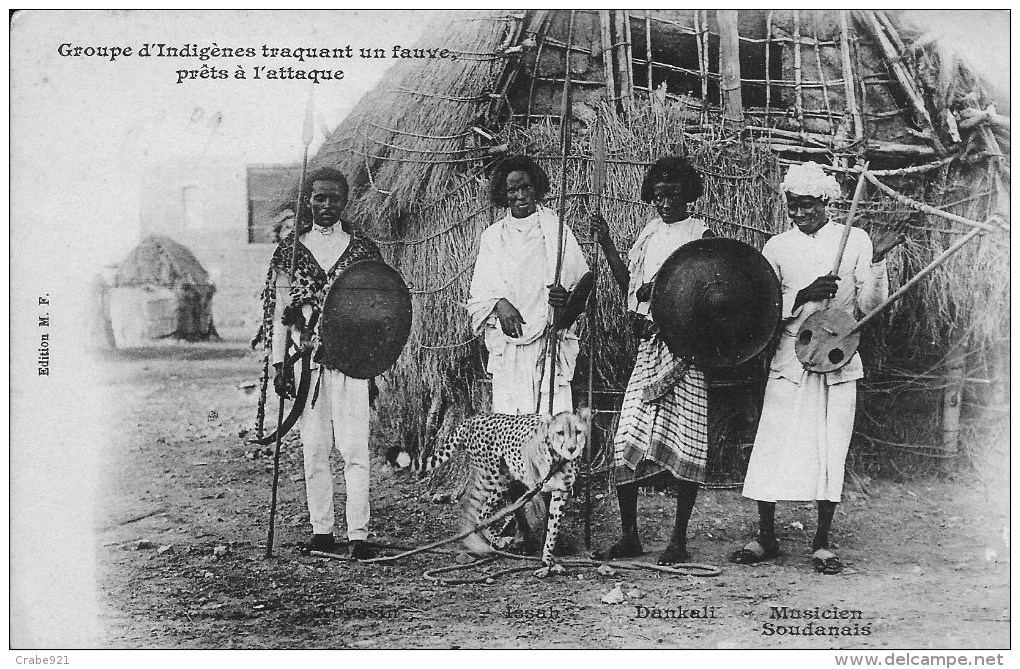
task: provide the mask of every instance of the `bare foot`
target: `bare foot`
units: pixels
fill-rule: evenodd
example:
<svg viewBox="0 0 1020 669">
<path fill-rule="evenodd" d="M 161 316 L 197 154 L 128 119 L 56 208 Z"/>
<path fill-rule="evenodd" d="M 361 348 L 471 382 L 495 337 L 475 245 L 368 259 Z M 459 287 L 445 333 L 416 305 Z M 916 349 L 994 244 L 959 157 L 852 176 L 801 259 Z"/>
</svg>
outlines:
<svg viewBox="0 0 1020 669">
<path fill-rule="evenodd" d="M 658 559 L 657 564 L 663 566 L 667 566 L 690 562 L 691 556 L 686 547 L 670 543 Z"/>
<path fill-rule="evenodd" d="M 636 536 L 632 536 L 625 535 L 622 539 L 607 548 L 594 552 L 595 559 L 602 560 L 610 560 L 622 558 L 636 557 L 642 555 L 643 551 L 639 540 Z"/>
</svg>

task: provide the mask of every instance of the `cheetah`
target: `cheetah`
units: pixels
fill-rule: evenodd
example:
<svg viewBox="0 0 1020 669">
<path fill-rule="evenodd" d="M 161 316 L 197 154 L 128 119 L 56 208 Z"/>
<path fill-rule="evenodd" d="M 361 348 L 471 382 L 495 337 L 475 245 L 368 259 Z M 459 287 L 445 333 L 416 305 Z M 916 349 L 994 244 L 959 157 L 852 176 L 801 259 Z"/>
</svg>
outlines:
<svg viewBox="0 0 1020 669">
<path fill-rule="evenodd" d="M 462 501 L 461 516 L 462 530 L 468 530 L 512 501 L 509 494 L 514 483 L 529 490 L 544 479 L 555 462 L 561 469 L 543 485 L 542 492 L 551 492 L 542 557 L 543 566 L 535 575 L 543 576 L 563 570 L 555 566 L 553 550 L 560 526 L 564 506 L 576 477 L 576 460 L 585 447 L 591 415 L 590 409 L 583 409 L 576 413 L 563 412 L 555 416 L 530 414 L 525 415 L 481 414 L 464 421 L 421 470 L 422 476 L 447 461 L 457 449 L 464 447 L 468 450 L 470 466 L 469 481 Z M 494 553 L 486 534 L 476 532 L 465 538 L 464 543 L 471 554 L 484 555 Z"/>
</svg>

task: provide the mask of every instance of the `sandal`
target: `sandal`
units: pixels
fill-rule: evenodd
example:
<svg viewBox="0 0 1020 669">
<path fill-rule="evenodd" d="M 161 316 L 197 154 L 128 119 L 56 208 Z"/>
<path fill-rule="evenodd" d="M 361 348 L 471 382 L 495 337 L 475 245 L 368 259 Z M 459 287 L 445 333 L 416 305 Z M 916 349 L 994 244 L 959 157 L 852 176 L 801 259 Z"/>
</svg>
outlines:
<svg viewBox="0 0 1020 669">
<path fill-rule="evenodd" d="M 843 565 L 839 558 L 829 550 L 821 547 L 812 554 L 813 567 L 816 572 L 827 575 L 835 575 L 841 573 L 843 569 Z"/>
<path fill-rule="evenodd" d="M 730 557 L 731 562 L 745 565 L 754 564 L 772 559 L 779 555 L 779 545 L 777 541 L 762 541 L 758 539 L 754 539 L 745 546 L 734 552 Z"/>
<path fill-rule="evenodd" d="M 661 566 L 670 566 L 687 563 L 691 562 L 691 555 L 686 549 L 672 543 L 670 543 L 658 559 L 657 564 Z"/>
</svg>

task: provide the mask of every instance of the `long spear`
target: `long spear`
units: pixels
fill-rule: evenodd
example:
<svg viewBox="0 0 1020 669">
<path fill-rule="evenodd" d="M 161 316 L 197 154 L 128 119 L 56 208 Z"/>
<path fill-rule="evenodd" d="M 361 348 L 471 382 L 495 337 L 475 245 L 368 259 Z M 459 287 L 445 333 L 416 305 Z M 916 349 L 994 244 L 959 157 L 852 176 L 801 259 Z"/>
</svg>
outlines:
<svg viewBox="0 0 1020 669">
<path fill-rule="evenodd" d="M 575 12 L 571 10 L 567 34 L 564 82 L 561 105 L 561 170 L 559 188 L 558 217 L 559 215 L 556 265 L 553 285 L 559 285 L 561 280 L 565 225 L 567 174 L 567 160 L 570 154 L 571 132 L 570 77 L 570 49 Z M 549 340 L 547 348 L 549 355 L 549 383 L 548 414 L 554 414 L 554 394 L 556 386 L 556 378 L 558 350 L 558 335 L 556 327 L 556 311 L 554 308 L 549 328 Z"/>
<path fill-rule="evenodd" d="M 294 212 L 294 220 L 289 277 L 293 284 L 297 263 L 297 250 L 302 208 L 302 197 L 305 186 L 309 150 L 313 137 L 314 104 L 311 90 L 307 103 L 302 135 L 303 149 L 302 167 L 300 174 Z M 280 458 L 282 435 L 282 430 L 278 428 L 275 445 L 273 478 L 266 555 L 267 559 L 273 557 L 278 485 L 280 470 Z M 292 326 L 288 322 L 284 344 L 282 372 L 285 378 L 290 373 L 288 360 L 292 334 Z M 284 418 L 285 398 L 282 393 L 279 398 L 278 426 L 282 425 Z"/>
<path fill-rule="evenodd" d="M 590 236 L 593 243 L 592 269 L 594 294 L 588 299 L 588 312 L 587 325 L 589 334 L 588 379 L 588 407 L 591 414 L 585 449 L 585 500 L 584 504 L 585 524 L 585 541 L 586 549 L 591 550 L 591 482 L 592 436 L 594 432 L 595 411 L 594 407 L 595 341 L 595 319 L 597 312 L 594 299 L 597 295 L 599 260 L 599 242 L 594 233 L 594 229 L 590 227 Z M 603 119 L 600 113 L 594 126 L 595 171 L 593 189 L 597 202 L 594 213 L 601 215 L 601 197 L 604 191 L 606 180 L 606 140 Z"/>
</svg>

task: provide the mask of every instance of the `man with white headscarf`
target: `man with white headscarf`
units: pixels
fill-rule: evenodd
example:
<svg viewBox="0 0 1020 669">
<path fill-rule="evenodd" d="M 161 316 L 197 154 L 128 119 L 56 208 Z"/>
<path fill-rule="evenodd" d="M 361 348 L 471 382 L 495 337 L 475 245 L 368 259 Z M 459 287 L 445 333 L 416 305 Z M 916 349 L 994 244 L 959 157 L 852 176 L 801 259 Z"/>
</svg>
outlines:
<svg viewBox="0 0 1020 669">
<path fill-rule="evenodd" d="M 807 372 L 795 353 L 796 334 L 807 317 L 827 306 L 854 315 L 856 309 L 865 313 L 879 305 L 888 295 L 888 280 L 884 257 L 903 238 L 899 235 L 882 233 L 874 246 L 868 234 L 860 228 L 851 229 L 837 275 L 830 274 L 845 226 L 828 220 L 826 204 L 842 195 L 838 183 L 815 162 L 790 167 L 782 184 L 793 228 L 770 239 L 761 250 L 780 278 L 783 297 L 782 333 L 771 364 L 761 417 L 744 484 L 743 495 L 757 501 L 760 519 L 759 536 L 731 556 L 732 561 L 745 565 L 777 557 L 779 550 L 774 527 L 775 502 L 781 500 L 818 501 L 818 526 L 811 546 L 814 568 L 824 574 L 837 574 L 843 565 L 830 549 L 828 536 L 836 505 L 841 499 L 845 462 L 853 429 L 856 404 L 857 380 L 863 377 L 863 365 L 858 353 L 843 368 L 827 373 Z"/>
</svg>

